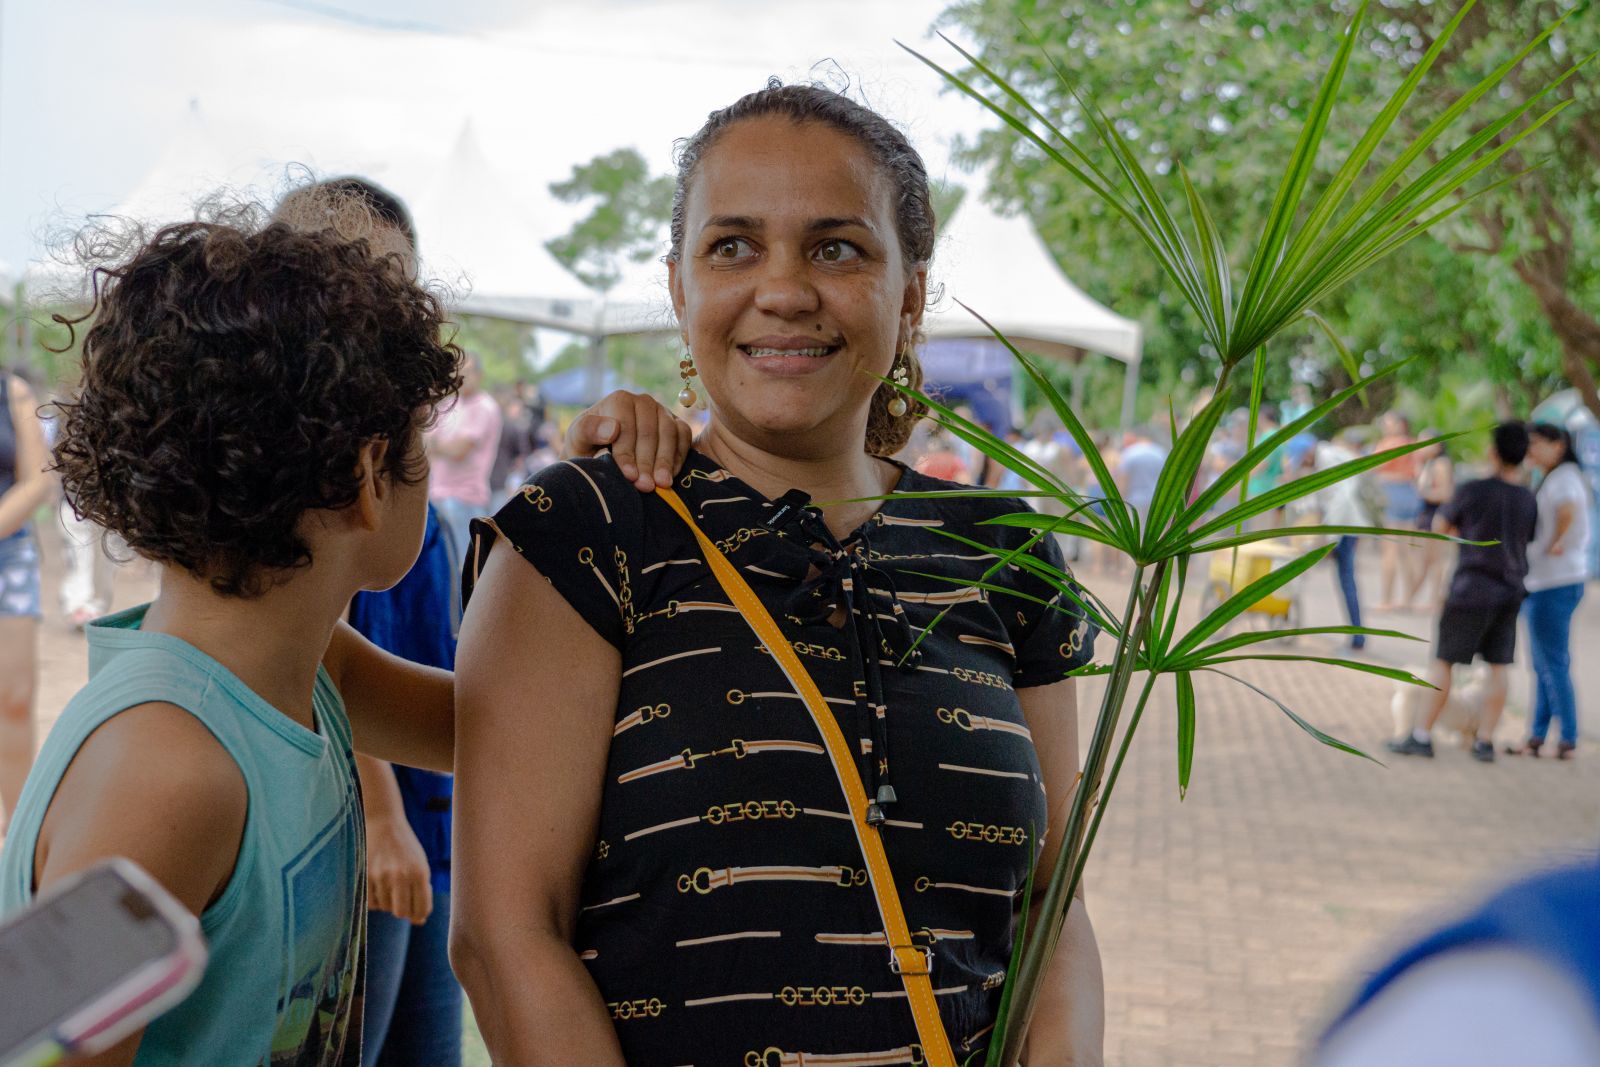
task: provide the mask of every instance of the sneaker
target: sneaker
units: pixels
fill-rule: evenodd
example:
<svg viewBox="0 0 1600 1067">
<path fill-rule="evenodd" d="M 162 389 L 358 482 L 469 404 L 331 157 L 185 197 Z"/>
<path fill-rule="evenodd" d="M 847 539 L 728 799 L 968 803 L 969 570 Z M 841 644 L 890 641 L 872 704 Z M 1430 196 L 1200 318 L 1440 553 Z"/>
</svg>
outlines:
<svg viewBox="0 0 1600 1067">
<path fill-rule="evenodd" d="M 1493 743 L 1482 739 L 1478 739 L 1474 741 L 1471 753 L 1472 757 L 1479 762 L 1492 763 L 1495 759 Z"/>
<path fill-rule="evenodd" d="M 1431 741 L 1420 741 L 1412 734 L 1407 733 L 1402 739 L 1392 739 L 1386 743 L 1387 749 L 1391 752 L 1402 755 L 1432 758 L 1434 754 L 1434 748 Z"/>
</svg>

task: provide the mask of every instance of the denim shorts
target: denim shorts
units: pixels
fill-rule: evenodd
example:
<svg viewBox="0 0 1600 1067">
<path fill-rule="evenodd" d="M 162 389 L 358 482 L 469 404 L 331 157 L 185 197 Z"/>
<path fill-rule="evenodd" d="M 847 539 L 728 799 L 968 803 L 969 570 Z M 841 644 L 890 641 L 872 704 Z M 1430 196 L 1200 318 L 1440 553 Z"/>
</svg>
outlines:
<svg viewBox="0 0 1600 1067">
<path fill-rule="evenodd" d="M 29 617 L 38 619 L 41 615 L 40 571 L 38 549 L 31 532 L 24 530 L 0 540 L 0 617 Z"/>
<path fill-rule="evenodd" d="M 1385 522 L 1394 527 L 1408 527 L 1414 524 L 1423 505 L 1419 491 L 1411 481 L 1382 481 L 1381 484 L 1385 499 L 1384 516 Z"/>
</svg>

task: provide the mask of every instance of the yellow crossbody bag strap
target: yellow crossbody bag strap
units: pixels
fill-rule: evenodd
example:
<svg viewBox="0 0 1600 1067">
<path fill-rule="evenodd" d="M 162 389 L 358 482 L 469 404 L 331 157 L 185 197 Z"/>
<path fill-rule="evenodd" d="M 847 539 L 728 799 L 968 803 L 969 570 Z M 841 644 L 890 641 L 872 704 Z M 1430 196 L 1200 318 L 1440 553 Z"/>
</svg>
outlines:
<svg viewBox="0 0 1600 1067">
<path fill-rule="evenodd" d="M 719 583 L 806 704 L 823 739 L 849 807 L 852 823 L 865 861 L 891 953 L 890 966 L 901 977 L 911 1007 L 926 1063 L 931 1067 L 955 1067 L 956 1061 L 938 1011 L 930 977 L 933 952 L 913 943 L 878 829 L 866 822 L 868 801 L 852 752 L 828 705 L 775 621 L 733 565 L 696 524 L 682 499 L 670 488 L 658 487 L 656 492 L 690 527 Z"/>
</svg>

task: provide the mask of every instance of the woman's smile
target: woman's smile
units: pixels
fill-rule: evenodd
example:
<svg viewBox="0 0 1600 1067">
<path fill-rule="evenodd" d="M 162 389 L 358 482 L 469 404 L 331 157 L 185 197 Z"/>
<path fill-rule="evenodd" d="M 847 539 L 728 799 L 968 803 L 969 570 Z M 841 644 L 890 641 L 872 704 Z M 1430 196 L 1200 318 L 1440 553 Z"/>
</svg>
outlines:
<svg viewBox="0 0 1600 1067">
<path fill-rule="evenodd" d="M 780 378 L 800 377 L 815 373 L 832 363 L 832 358 L 842 350 L 843 344 L 838 341 L 823 343 L 812 337 L 765 336 L 735 346 L 744 357 L 743 362 L 760 374 Z"/>
</svg>

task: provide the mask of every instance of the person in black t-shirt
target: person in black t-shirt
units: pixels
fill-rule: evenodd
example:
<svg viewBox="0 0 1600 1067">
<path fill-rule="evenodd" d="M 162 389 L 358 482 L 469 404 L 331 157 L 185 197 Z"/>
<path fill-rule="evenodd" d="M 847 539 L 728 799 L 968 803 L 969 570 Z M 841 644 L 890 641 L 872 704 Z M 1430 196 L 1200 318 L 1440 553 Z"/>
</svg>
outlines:
<svg viewBox="0 0 1600 1067">
<path fill-rule="evenodd" d="M 1507 689 L 1506 666 L 1514 661 L 1517 621 L 1527 572 L 1527 546 L 1533 536 L 1538 512 L 1534 495 L 1522 483 L 1522 466 L 1530 439 L 1524 424 L 1507 422 L 1495 427 L 1490 455 L 1495 475 L 1462 485 L 1435 516 L 1434 531 L 1486 544 L 1463 544 L 1439 623 L 1433 683 L 1437 688 L 1424 725 L 1387 746 L 1398 754 L 1433 757 L 1431 730 L 1449 700 L 1452 666 L 1470 664 L 1479 654 L 1490 666 L 1489 690 L 1472 755 L 1481 762 L 1493 762 L 1492 735 L 1505 703 Z"/>
</svg>

